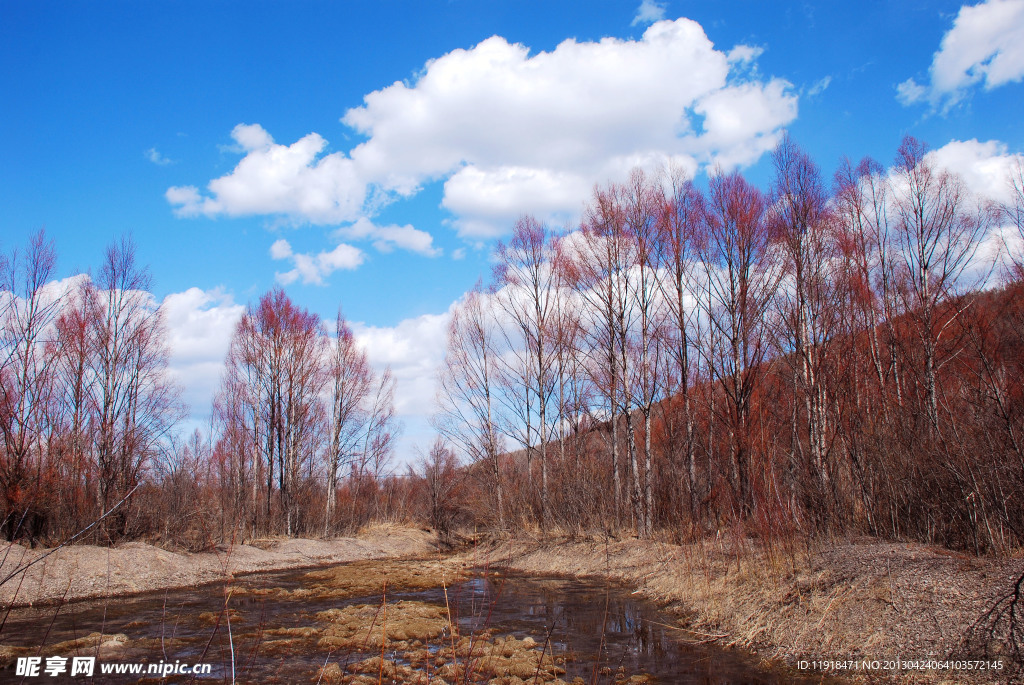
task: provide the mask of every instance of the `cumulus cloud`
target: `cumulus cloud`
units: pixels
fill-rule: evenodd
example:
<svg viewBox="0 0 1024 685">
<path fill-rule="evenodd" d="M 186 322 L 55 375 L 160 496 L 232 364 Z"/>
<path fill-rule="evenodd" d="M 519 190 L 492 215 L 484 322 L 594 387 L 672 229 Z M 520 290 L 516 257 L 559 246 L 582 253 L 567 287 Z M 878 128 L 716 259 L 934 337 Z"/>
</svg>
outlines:
<svg viewBox="0 0 1024 685">
<path fill-rule="evenodd" d="M 200 425 L 209 413 L 223 373 L 225 359 L 234 330 L 244 311 L 244 305 L 236 303 L 231 295 L 218 289 L 204 291 L 198 288 L 191 288 L 183 292 L 166 295 L 162 304 L 167 327 L 170 356 L 169 372 L 184 389 L 183 398 L 190 407 L 193 421 Z M 378 374 L 389 366 L 396 380 L 396 415 L 408 428 L 399 452 L 408 452 L 416 443 L 427 449 L 432 435 L 428 420 L 433 411 L 435 374 L 444 354 L 450 311 L 441 313 L 424 315 L 404 320 L 393 326 L 369 326 L 356 322 L 351 324 L 357 341 L 367 353 L 372 366 Z"/>
<path fill-rule="evenodd" d="M 929 152 L 926 158 L 937 167 L 958 174 L 968 189 L 982 201 L 990 201 L 1000 204 L 1011 203 L 1014 198 L 1010 182 L 1011 174 L 1018 164 L 1024 163 L 1024 155 L 1011 153 L 1003 142 L 992 140 L 983 142 L 974 139 L 966 141 L 953 140 L 941 148 Z M 1003 222 L 997 222 L 983 238 L 969 271 L 979 279 L 988 271 L 993 259 L 1005 258 L 1008 251 L 1013 254 L 1024 254 L 1024 247 L 1021 243 L 1021 235 L 1016 226 L 1007 225 Z"/>
<path fill-rule="evenodd" d="M 461 233 L 477 237 L 493 237 L 508 231 L 510 220 L 527 210 L 549 220 L 556 220 L 580 204 L 592 190 L 595 180 L 580 173 L 523 167 L 505 166 L 486 168 L 467 166 L 457 172 L 445 182 L 442 206 L 460 218 L 455 222 Z"/>
<path fill-rule="evenodd" d="M 224 362 L 233 332 L 244 311 L 244 305 L 235 303 L 231 295 L 217 289 L 205 291 L 195 287 L 182 292 L 167 295 L 162 302 L 170 350 L 169 369 L 172 376 L 184 390 L 183 399 L 190 408 L 194 417 L 208 414 L 222 375 Z"/>
<path fill-rule="evenodd" d="M 447 328 L 451 313 L 450 309 L 440 314 L 428 314 L 403 320 L 394 326 L 371 326 L 358 322 L 351 323 L 356 340 L 365 351 L 374 370 L 379 374 L 389 366 L 396 381 L 395 410 L 404 427 L 396 451 L 400 459 L 411 457 L 418 449 L 426 453 L 436 433 L 429 423 L 435 409 L 436 373 L 444 357 L 447 337 Z"/>
<path fill-rule="evenodd" d="M 178 186 L 169 188 L 164 195 L 179 216 L 225 216 L 282 215 L 298 221 L 325 224 L 354 219 L 360 212 L 365 199 L 365 186 L 360 180 L 351 160 L 341 153 L 333 153 L 321 156 L 328 142 L 318 134 L 312 132 L 290 145 L 277 144 L 261 126 L 240 124 L 232 130 L 232 137 L 246 154 L 231 173 L 209 182 L 205 196 L 195 186 Z"/>
<path fill-rule="evenodd" d="M 336 237 L 353 240 L 370 240 L 378 251 L 387 253 L 397 248 L 414 252 L 430 257 L 436 257 L 442 255 L 442 250 L 433 246 L 433 237 L 428 232 L 417 229 L 410 225 L 400 226 L 396 225 L 378 226 L 363 216 L 353 224 L 339 229 L 335 233 Z"/>
<path fill-rule="evenodd" d="M 369 326 L 362 323 L 352 323 L 355 338 L 367 352 L 371 364 L 379 371 L 389 365 L 396 380 L 396 412 L 405 416 L 415 415 L 427 418 L 433 412 L 436 372 L 444 356 L 448 322 L 451 314 L 447 311 L 440 314 L 428 314 L 404 320 L 392 327 Z"/>
<path fill-rule="evenodd" d="M 276 280 L 284 286 L 301 279 L 304 284 L 325 285 L 325 278 L 337 270 L 352 270 L 361 265 L 365 258 L 365 253 L 355 246 L 343 243 L 328 251 L 322 251 L 317 254 L 305 253 L 295 253 L 286 239 L 279 239 L 273 243 L 270 249 L 270 256 L 275 260 L 290 260 L 293 266 L 291 270 L 276 273 Z"/>
<path fill-rule="evenodd" d="M 634 26 L 642 24 L 650 24 L 663 19 L 665 15 L 665 3 L 654 0 L 642 0 L 631 23 Z"/>
<path fill-rule="evenodd" d="M 897 97 L 905 105 L 924 101 L 947 108 L 962 100 L 972 88 L 980 84 L 987 90 L 1024 79 L 1024 0 L 989 0 L 978 5 L 961 7 L 952 27 L 943 38 L 938 51 L 934 55 L 929 71 L 929 84 L 920 84 L 912 78 L 897 86 Z"/>
<path fill-rule="evenodd" d="M 941 148 L 929 152 L 927 156 L 936 166 L 958 174 L 970 190 L 980 196 L 1001 203 L 1013 201 L 1009 180 L 1012 169 L 1021 159 L 1021 154 L 1011 154 L 1004 143 L 994 140 L 982 142 L 973 139 L 966 141 L 953 140 Z"/>
<path fill-rule="evenodd" d="M 292 256 L 292 248 L 286 239 L 279 239 L 273 243 L 270 249 L 270 256 L 275 260 L 280 260 Z"/>
<path fill-rule="evenodd" d="M 347 111 L 341 121 L 366 139 L 347 153 L 326 151 L 326 141 L 314 132 L 289 145 L 279 144 L 258 124 L 238 125 L 231 135 L 245 155 L 231 173 L 210 182 L 203 193 L 195 185 L 169 188 L 167 198 L 180 216 L 277 215 L 319 224 L 354 222 L 372 215 L 385 203 L 413 195 L 427 182 L 445 181 L 443 206 L 454 215 L 451 224 L 463 237 L 477 239 L 508 231 L 518 214 L 532 212 L 547 220 L 576 215 L 596 182 L 624 179 L 634 163 L 657 164 L 680 158 L 689 169 L 704 164 L 730 166 L 751 164 L 776 144 L 783 128 L 797 116 L 797 97 L 788 81 L 758 78 L 755 63 L 761 48 L 740 45 L 726 52 L 715 48 L 697 22 L 682 19 L 652 23 L 636 41 L 608 38 L 593 42 L 564 41 L 551 51 L 532 54 L 528 47 L 494 36 L 469 49 L 457 49 L 428 62 L 415 80 L 393 84 L 365 95 L 363 104 Z M 658 5 L 648 2 L 648 18 Z"/>
<path fill-rule="evenodd" d="M 362 107 L 351 109 L 342 120 L 369 139 L 351 152 L 352 159 L 373 182 L 403 190 L 426 178 L 447 177 L 443 205 L 457 216 L 453 225 L 464 235 L 476 238 L 507 230 L 518 213 L 531 211 L 548 219 L 553 213 L 576 213 L 595 182 L 624 178 L 635 161 L 679 155 L 702 163 L 749 164 L 776 144 L 781 128 L 796 117 L 796 97 L 787 81 L 736 80 L 734 68 L 756 58 L 759 49 L 742 46 L 726 53 L 716 49 L 695 21 L 660 21 L 647 29 L 640 40 L 564 41 L 552 51 L 531 55 L 528 48 L 495 36 L 468 50 L 455 50 L 430 63 L 415 84 L 396 83 L 366 96 Z"/>
<path fill-rule="evenodd" d="M 259 124 L 239 124 L 232 130 L 232 137 L 240 147 L 241 151 L 249 152 L 256 150 L 265 150 L 271 148 L 274 142 L 272 137 Z"/>
</svg>

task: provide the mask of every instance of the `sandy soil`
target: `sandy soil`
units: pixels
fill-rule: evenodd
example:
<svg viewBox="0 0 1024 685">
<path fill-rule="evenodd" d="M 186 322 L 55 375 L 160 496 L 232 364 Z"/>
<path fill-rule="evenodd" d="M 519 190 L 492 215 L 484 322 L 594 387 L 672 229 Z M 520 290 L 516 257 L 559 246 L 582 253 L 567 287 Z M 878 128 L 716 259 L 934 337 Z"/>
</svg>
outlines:
<svg viewBox="0 0 1024 685">
<path fill-rule="evenodd" d="M 683 546 L 632 539 L 619 541 L 507 541 L 481 546 L 460 556 L 468 563 L 535 573 L 603 577 L 619 581 L 663 605 L 693 632 L 693 640 L 752 650 L 769 664 L 795 667 L 799 660 L 983 658 L 986 646 L 1008 665 L 1002 672 L 881 670 L 854 679 L 873 682 L 1022 682 L 1021 669 L 1007 652 L 1006 623 L 978 620 L 1013 589 L 1014 580 L 1024 573 L 1024 558 L 976 558 L 918 544 L 887 543 L 873 540 L 822 542 L 815 547 L 783 550 L 722 541 Z M 829 674 L 848 676 L 849 672 L 830 670 Z"/>
<path fill-rule="evenodd" d="M 119 595 L 192 586 L 226 579 L 236 574 L 324 565 L 350 561 L 426 554 L 434 549 L 435 535 L 413 528 L 381 525 L 367 528 L 356 537 L 327 540 L 293 539 L 258 541 L 254 544 L 238 545 L 215 552 L 193 554 L 172 552 L 140 542 L 132 542 L 112 548 L 78 545 L 62 548 L 0 586 L 0 608 Z M 18 545 L 0 546 L 0 581 L 15 570 L 45 555 L 50 550 L 26 548 Z"/>
</svg>

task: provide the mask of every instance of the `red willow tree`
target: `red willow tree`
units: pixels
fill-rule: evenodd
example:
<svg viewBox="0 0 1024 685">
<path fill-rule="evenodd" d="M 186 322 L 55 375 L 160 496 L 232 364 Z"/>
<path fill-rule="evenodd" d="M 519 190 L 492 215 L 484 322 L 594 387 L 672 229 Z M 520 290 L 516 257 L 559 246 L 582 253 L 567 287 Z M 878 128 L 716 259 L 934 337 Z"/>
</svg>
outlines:
<svg viewBox="0 0 1024 685">
<path fill-rule="evenodd" d="M 815 163 L 786 136 L 772 155 L 775 172 L 767 220 L 782 268 L 782 280 L 777 291 L 775 307 L 778 314 L 774 329 L 777 350 L 792 373 L 792 439 L 790 449 L 794 470 L 802 475 L 804 505 L 816 517 L 826 516 L 838 496 L 834 486 L 834 468 L 829 453 L 835 443 L 834 434 L 838 408 L 834 400 L 834 376 L 842 365 L 833 340 L 841 332 L 844 283 L 839 261 L 840 241 L 829 193 Z"/>
<path fill-rule="evenodd" d="M 736 172 L 713 174 L 704 193 L 682 175 L 633 173 L 626 183 L 597 187 L 577 231 L 553 236 L 534 220 L 520 222 L 509 244 L 498 250 L 493 290 L 473 296 L 488 320 L 475 337 L 456 311 L 443 384 L 459 390 L 461 406 L 503 406 L 502 432 L 525 437 L 525 453 L 487 454 L 492 483 L 505 483 L 541 453 L 541 507 L 533 518 L 506 500 L 497 519 L 517 510 L 525 522 L 577 528 L 582 520 L 632 528 L 641 535 L 685 521 L 692 536 L 733 521 L 764 531 L 858 530 L 988 549 L 1024 539 L 1019 489 L 1004 486 L 1024 476 L 1019 464 L 1024 396 L 1013 364 L 1015 307 L 997 307 L 1011 294 L 969 292 L 992 266 L 978 261 L 978 248 L 991 217 L 953 174 L 939 170 L 922 145 L 908 137 L 890 170 L 872 161 L 842 165 L 830 189 L 812 160 L 787 137 L 774 152 L 771 190 L 764 194 Z M 505 371 L 505 383 L 470 382 L 467 351 Z M 488 435 L 484 411 L 451 417 L 448 434 Z M 1015 199 L 1000 214 L 1014 232 L 1019 229 L 1020 169 L 1009 181 Z M 563 426 L 593 426 L 574 451 L 564 449 Z M 563 487 L 543 488 L 543 471 L 573 475 Z M 580 499 L 580 483 L 596 484 L 591 497 Z M 1019 272 L 1009 268 L 1010 290 L 1019 291 Z M 565 402 L 566 388 L 582 388 L 573 402 Z"/>
<path fill-rule="evenodd" d="M 337 528 L 338 469 L 351 466 L 353 480 L 362 481 L 368 474 L 378 478 L 390 453 L 394 433 L 393 384 L 389 371 L 376 380 L 364 352 L 356 345 L 351 330 L 339 311 L 334 340 L 330 340 L 318 316 L 292 303 L 283 290 L 277 289 L 262 296 L 256 306 L 248 308 L 236 328 L 226 361 L 226 371 L 215 407 L 221 434 L 218 449 L 228 454 L 236 493 L 248 492 L 248 500 L 238 504 L 248 513 L 248 523 L 251 534 L 280 530 L 289 536 L 317 528 L 326 534 Z M 311 502 L 323 494 L 323 518 L 313 513 Z M 240 522 L 243 513 L 238 510 L 233 518 Z"/>
<path fill-rule="evenodd" d="M 770 236 L 765 217 L 766 206 L 763 194 L 739 175 L 719 173 L 712 178 L 704 208 L 701 235 L 696 246 L 707 295 L 699 300 L 705 306 L 702 314 L 712 332 L 711 339 L 715 344 L 701 347 L 710 382 L 723 394 L 719 409 L 709 420 L 722 423 L 729 466 L 728 478 L 739 517 L 750 516 L 755 506 L 752 484 L 752 415 L 754 394 L 767 370 L 764 363 L 769 352 L 768 319 L 780 276 L 779 266 L 770 258 Z"/>
<path fill-rule="evenodd" d="M 48 488 L 50 471 L 40 463 L 43 457 L 38 451 L 38 440 L 46 434 L 54 372 L 54 355 L 43 352 L 49 331 L 60 311 L 61 301 L 45 288 L 53 276 L 56 263 L 56 252 L 41 230 L 31 238 L 26 252 L 14 251 L 0 260 L 0 276 L 3 289 L 0 314 L 0 431 L 3 441 L 3 458 L 0 462 L 0 490 L 3 509 L 2 532 L 10 540 L 24 527 L 30 536 L 36 534 L 45 515 L 36 508 Z"/>
<path fill-rule="evenodd" d="M 148 462 L 154 457 L 157 446 L 185 411 L 178 401 L 178 389 L 170 381 L 166 373 L 169 357 L 162 311 L 151 294 L 151 282 L 147 270 L 137 267 L 133 242 L 126 239 L 108 249 L 94 290 L 89 288 L 82 299 L 86 302 L 93 353 L 92 358 L 93 401 L 97 415 L 94 425 L 94 440 L 99 482 L 98 502 L 101 515 L 105 515 L 139 483 Z M 129 534 L 130 513 L 135 504 L 130 501 L 105 522 L 106 528 L 121 536 Z"/>
<path fill-rule="evenodd" d="M 0 387 L 0 432 L 3 436 L 0 470 L 5 501 L 3 531 L 9 539 L 53 534 L 68 535 L 101 518 L 104 523 L 94 529 L 97 539 L 107 541 L 140 534 L 145 530 L 147 513 L 134 498 L 125 499 L 143 482 L 148 465 L 167 442 L 172 427 L 182 414 L 176 389 L 167 374 L 168 354 L 162 310 L 152 297 L 147 272 L 136 264 L 134 244 L 126 238 L 109 247 L 95 282 L 85 275 L 61 283 L 52 281 L 56 256 L 42 232 L 31 238 L 27 252 L 14 251 L 3 263 L 3 303 L 0 312 Z"/>
</svg>

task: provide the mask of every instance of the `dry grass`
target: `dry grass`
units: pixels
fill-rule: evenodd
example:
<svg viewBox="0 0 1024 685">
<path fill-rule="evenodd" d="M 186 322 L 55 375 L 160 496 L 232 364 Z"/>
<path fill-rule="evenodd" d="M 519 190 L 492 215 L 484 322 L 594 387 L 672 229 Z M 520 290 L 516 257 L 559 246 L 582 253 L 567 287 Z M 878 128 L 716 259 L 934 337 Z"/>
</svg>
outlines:
<svg viewBox="0 0 1024 685">
<path fill-rule="evenodd" d="M 103 634 L 95 632 L 81 638 L 46 645 L 41 648 L 37 647 L 19 647 L 0 645 L 0 669 L 7 669 L 13 665 L 18 657 L 29 656 L 95 656 L 101 659 L 113 659 L 123 657 L 126 649 L 133 645 L 132 641 L 124 633 L 112 634 Z"/>
<path fill-rule="evenodd" d="M 295 600 L 310 599 L 343 599 L 381 595 L 386 585 L 391 591 L 413 591 L 445 586 L 468 578 L 466 566 L 448 561 L 435 559 L 414 560 L 366 560 L 310 572 L 304 575 L 302 586 L 292 589 L 277 587 L 238 587 L 232 592 L 236 596 L 249 596 Z"/>
<path fill-rule="evenodd" d="M 362 604 L 320 612 L 316 616 L 317 620 L 328 624 L 321 634 L 318 644 L 322 649 L 351 651 L 373 649 L 403 650 L 421 646 L 422 642 L 440 637 L 449 625 L 448 614 L 444 607 L 410 601 L 401 601 L 386 605 L 386 613 L 381 604 L 372 605 Z"/>
<path fill-rule="evenodd" d="M 1023 570 L 1020 559 L 977 559 L 921 545 L 889 543 L 867 540 L 823 543 L 815 547 L 766 548 L 746 540 L 723 539 L 684 546 L 632 539 L 615 541 L 502 541 L 461 555 L 465 563 L 536 573 L 605 577 L 635 588 L 637 592 L 668 607 L 692 633 L 692 640 L 753 650 L 770 664 L 795 664 L 798 659 L 922 658 L 964 657 L 964 637 L 970 626 Z M 969 675 L 963 672 L 936 674 L 906 673 L 891 679 L 907 682 L 940 682 L 952 676 L 957 683 Z M 976 682 L 985 682 L 987 675 L 972 674 Z M 1005 682 L 1006 673 L 991 682 Z"/>
<path fill-rule="evenodd" d="M 424 685 L 450 685 L 454 683 L 487 683 L 491 685 L 524 685 L 531 682 L 552 685 L 584 685 L 584 679 L 564 680 L 566 659 L 572 655 L 553 653 L 551 647 L 531 638 L 503 634 L 497 626 L 461 635 L 446 605 L 400 600 L 357 604 L 317 612 L 314 625 L 263 630 L 261 637 L 251 632 L 238 636 L 247 640 L 263 639 L 260 648 L 262 654 L 320 653 L 329 655 L 328 662 L 315 673 L 314 682 L 369 685 L 381 682 L 420 683 Z M 387 592 L 444 586 L 469 576 L 464 559 L 414 560 L 361 563 L 307 573 L 307 580 L 322 584 L 317 593 L 336 592 L 338 597 L 383 595 L 385 579 Z M 609 671 L 603 681 L 621 684 L 650 682 L 649 675 Z M 272 593 L 284 590 L 272 588 L 259 591 Z"/>
<path fill-rule="evenodd" d="M 321 613 L 317 618 L 331 623 L 318 646 L 341 650 L 363 651 L 384 648 L 394 659 L 375 656 L 350 664 L 344 668 L 338 663 L 327 664 L 317 675 L 321 682 L 355 685 L 375 685 L 381 682 L 420 683 L 424 685 L 447 685 L 451 683 L 487 683 L 491 685 L 524 685 L 528 683 L 545 683 L 549 685 L 584 685 L 584 680 L 578 677 L 568 682 L 563 679 L 562 657 L 555 657 L 539 643 L 529 637 L 519 639 L 511 635 L 497 636 L 490 630 L 463 636 L 449 642 L 443 633 L 450 627 L 445 608 L 410 601 L 387 605 L 387 628 L 383 626 L 381 606 L 364 605 Z M 620 674 L 615 683 L 648 683 L 651 677 L 645 675 L 631 676 Z M 433 651 L 426 648 L 429 639 L 447 645 Z"/>
</svg>

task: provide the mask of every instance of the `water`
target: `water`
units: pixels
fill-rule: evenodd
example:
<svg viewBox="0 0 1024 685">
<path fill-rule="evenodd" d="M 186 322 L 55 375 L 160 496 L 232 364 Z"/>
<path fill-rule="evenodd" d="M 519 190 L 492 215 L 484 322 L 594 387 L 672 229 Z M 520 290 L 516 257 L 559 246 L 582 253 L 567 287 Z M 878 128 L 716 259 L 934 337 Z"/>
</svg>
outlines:
<svg viewBox="0 0 1024 685">
<path fill-rule="evenodd" d="M 324 629 L 325 623 L 316 617 L 317 612 L 359 604 L 380 604 L 381 597 L 299 599 L 278 593 L 266 597 L 237 592 L 226 601 L 232 612 L 224 614 L 226 585 L 205 586 L 95 602 L 70 603 L 60 607 L 12 610 L 0 634 L 0 663 L 9 662 L 0 672 L 0 682 L 21 682 L 12 663 L 16 655 L 69 656 L 76 653 L 97 656 L 97 675 L 78 682 L 231 682 L 232 672 L 237 682 L 314 683 L 325 663 L 338 663 L 343 674 L 351 664 L 380 653 L 379 649 L 330 654 L 312 637 L 281 636 L 280 629 L 301 628 Z M 760 671 L 753 660 L 736 651 L 696 644 L 693 636 L 671 626 L 672 620 L 662 615 L 656 607 L 624 589 L 598 581 L 513 575 L 478 575 L 444 589 L 388 593 L 388 606 L 402 599 L 448 606 L 462 636 L 488 635 L 530 637 L 566 672 L 558 675 L 567 683 L 578 677 L 586 683 L 615 683 L 631 676 L 648 676 L 657 683 L 793 683 L 793 676 Z M 211 674 L 200 677 L 173 676 L 166 678 L 99 674 L 100 663 L 211 663 Z M 302 588 L 308 581 L 305 570 L 245 576 L 234 581 L 234 588 Z M 128 636 L 127 646 L 81 647 L 78 652 L 63 643 L 93 634 Z M 420 644 L 434 655 L 450 642 L 450 635 Z M 399 663 L 409 663 L 404 652 L 388 651 L 384 656 Z M 43 675 L 22 680 L 26 683 L 60 680 Z M 10 648 L 32 648 L 11 653 Z"/>
</svg>

